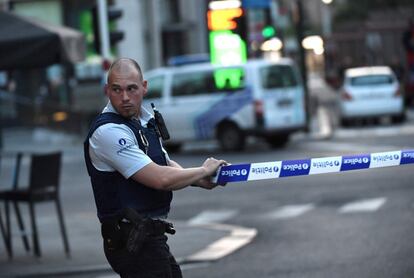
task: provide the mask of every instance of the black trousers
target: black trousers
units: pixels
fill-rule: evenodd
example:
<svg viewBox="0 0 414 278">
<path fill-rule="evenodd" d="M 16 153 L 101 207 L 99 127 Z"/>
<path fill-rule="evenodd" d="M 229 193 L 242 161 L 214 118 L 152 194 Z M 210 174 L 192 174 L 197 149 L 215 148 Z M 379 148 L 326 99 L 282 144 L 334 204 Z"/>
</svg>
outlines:
<svg viewBox="0 0 414 278">
<path fill-rule="evenodd" d="M 159 236 L 152 236 L 147 239 L 138 253 L 130 253 L 125 247 L 115 250 L 110 250 L 104 240 L 104 250 L 106 258 L 114 271 L 120 274 L 121 278 L 182 278 L 181 270 L 174 257 L 170 251 L 167 242 L 167 236 L 163 235 Z"/>
</svg>

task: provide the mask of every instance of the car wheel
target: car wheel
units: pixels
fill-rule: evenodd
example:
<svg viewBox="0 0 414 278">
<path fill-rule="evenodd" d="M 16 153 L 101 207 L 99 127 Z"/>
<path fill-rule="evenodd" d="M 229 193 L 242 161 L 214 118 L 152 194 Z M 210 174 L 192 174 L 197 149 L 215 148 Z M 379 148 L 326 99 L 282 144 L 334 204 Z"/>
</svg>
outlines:
<svg viewBox="0 0 414 278">
<path fill-rule="evenodd" d="M 342 118 L 340 121 L 340 125 L 343 127 L 349 127 L 351 123 L 352 122 L 348 119 L 346 119 Z"/>
<path fill-rule="evenodd" d="M 245 144 L 245 136 L 243 132 L 234 124 L 224 124 L 218 129 L 217 138 L 221 147 L 224 151 L 234 151 L 241 150 L 244 148 Z"/>
<path fill-rule="evenodd" d="M 268 136 L 267 135 L 266 140 L 271 147 L 274 148 L 279 148 L 285 146 L 289 140 L 289 135 L 287 134 L 283 134 L 285 135 L 274 135 Z"/>
<path fill-rule="evenodd" d="M 395 116 L 392 116 L 392 119 L 391 119 L 393 123 L 402 123 L 406 120 L 406 116 L 404 112 L 403 114 Z"/>
</svg>

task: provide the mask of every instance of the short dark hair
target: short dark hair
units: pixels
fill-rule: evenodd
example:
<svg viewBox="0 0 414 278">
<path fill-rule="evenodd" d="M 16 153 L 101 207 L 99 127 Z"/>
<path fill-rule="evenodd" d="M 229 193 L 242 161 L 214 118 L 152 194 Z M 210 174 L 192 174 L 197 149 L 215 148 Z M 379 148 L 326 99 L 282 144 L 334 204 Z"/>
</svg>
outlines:
<svg viewBox="0 0 414 278">
<path fill-rule="evenodd" d="M 108 70 L 107 77 L 107 83 L 109 83 L 109 77 L 114 69 L 119 69 L 124 62 L 126 62 L 134 67 L 139 73 L 141 77 L 142 80 L 143 78 L 143 74 L 140 65 L 134 60 L 135 59 L 122 57 L 123 58 L 118 58 L 113 62 Z"/>
</svg>

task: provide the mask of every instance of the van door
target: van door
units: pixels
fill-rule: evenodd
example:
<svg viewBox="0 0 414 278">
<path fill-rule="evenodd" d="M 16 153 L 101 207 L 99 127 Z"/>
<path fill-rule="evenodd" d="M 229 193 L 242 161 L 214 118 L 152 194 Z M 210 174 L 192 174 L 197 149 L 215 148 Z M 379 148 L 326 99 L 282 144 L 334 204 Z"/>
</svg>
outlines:
<svg viewBox="0 0 414 278">
<path fill-rule="evenodd" d="M 263 103 L 265 128 L 270 130 L 297 129 L 305 125 L 304 91 L 297 71 L 290 65 L 281 64 L 277 65 L 271 65 L 263 67 L 259 71 Z"/>
</svg>

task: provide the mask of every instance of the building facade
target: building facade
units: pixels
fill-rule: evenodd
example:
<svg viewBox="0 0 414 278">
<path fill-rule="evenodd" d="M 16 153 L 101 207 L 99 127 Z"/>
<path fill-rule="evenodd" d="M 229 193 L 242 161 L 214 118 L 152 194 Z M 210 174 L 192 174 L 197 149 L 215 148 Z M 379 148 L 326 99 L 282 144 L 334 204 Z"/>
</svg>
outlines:
<svg viewBox="0 0 414 278">
<path fill-rule="evenodd" d="M 165 65 L 170 57 L 187 54 L 208 53 L 207 31 L 206 22 L 206 0 L 200 0 L 117 0 L 115 5 L 125 12 L 123 16 L 119 21 L 118 28 L 125 32 L 125 39 L 119 43 L 118 52 L 118 56 L 126 56 L 131 57 L 139 61 L 145 70 L 159 67 Z"/>
</svg>

